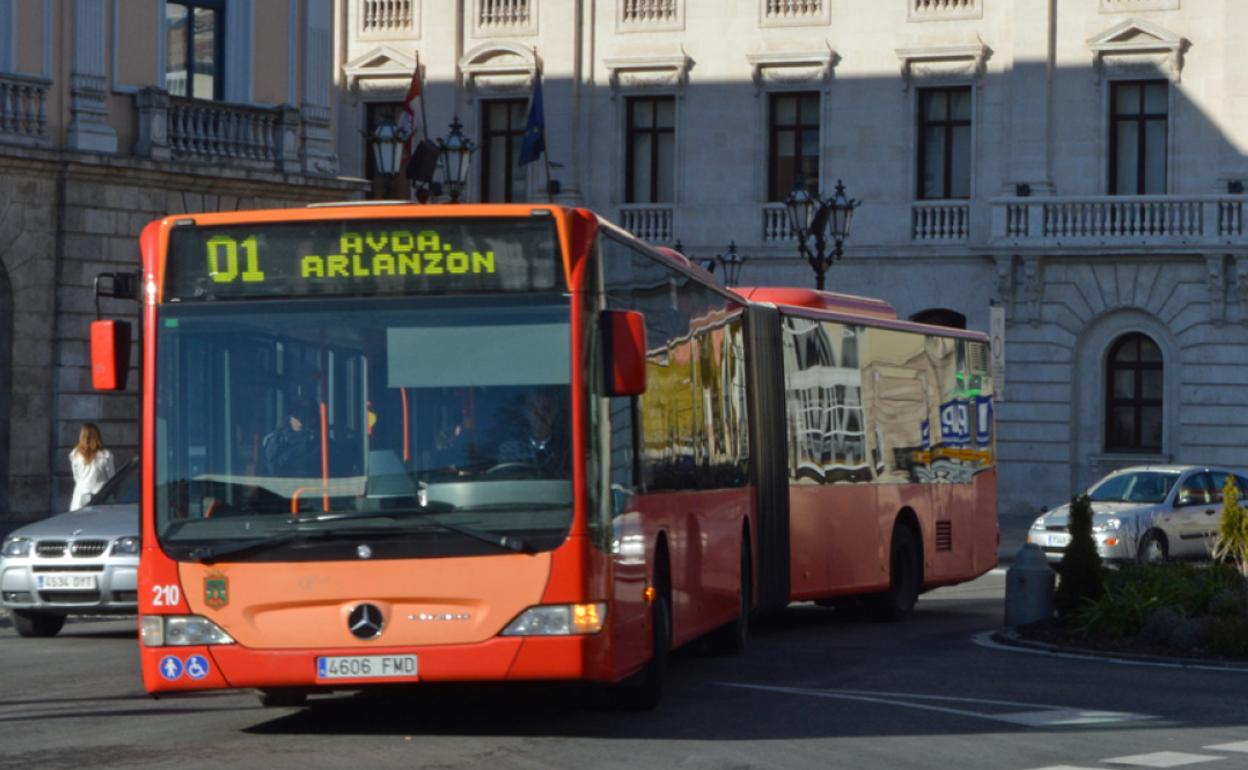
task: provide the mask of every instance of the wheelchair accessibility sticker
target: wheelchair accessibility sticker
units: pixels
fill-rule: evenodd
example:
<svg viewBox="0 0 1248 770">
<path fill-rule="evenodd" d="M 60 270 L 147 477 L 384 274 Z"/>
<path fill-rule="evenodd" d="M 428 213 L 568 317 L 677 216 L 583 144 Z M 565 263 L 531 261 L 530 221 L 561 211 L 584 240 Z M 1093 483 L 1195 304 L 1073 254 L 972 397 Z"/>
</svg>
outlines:
<svg viewBox="0 0 1248 770">
<path fill-rule="evenodd" d="M 207 676 L 209 669 L 209 664 L 205 657 L 198 655 L 192 655 L 186 659 L 186 672 L 189 677 L 196 680 L 200 680 Z"/>
</svg>

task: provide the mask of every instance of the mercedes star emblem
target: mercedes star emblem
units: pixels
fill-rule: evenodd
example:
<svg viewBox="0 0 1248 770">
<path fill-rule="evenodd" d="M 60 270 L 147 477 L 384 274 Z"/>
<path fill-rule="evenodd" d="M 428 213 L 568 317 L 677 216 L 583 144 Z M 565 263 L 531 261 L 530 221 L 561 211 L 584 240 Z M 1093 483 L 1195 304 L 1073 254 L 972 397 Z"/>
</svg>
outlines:
<svg viewBox="0 0 1248 770">
<path fill-rule="evenodd" d="M 373 639 L 380 635 L 384 623 L 384 619 L 380 609 L 374 605 L 365 603 L 358 605 L 352 609 L 348 617 L 348 627 L 351 633 L 361 639 Z"/>
</svg>

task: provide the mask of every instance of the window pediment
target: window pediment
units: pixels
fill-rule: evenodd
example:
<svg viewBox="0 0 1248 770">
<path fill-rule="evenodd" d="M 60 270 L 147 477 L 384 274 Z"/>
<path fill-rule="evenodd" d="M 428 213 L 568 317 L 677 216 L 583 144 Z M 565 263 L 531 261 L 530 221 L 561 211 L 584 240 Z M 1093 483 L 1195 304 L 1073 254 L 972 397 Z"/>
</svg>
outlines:
<svg viewBox="0 0 1248 770">
<path fill-rule="evenodd" d="M 982 79 L 987 60 L 992 51 L 980 41 L 963 45 L 936 46 L 920 48 L 894 49 L 900 61 L 901 73 L 905 91 L 916 85 L 936 85 L 970 82 L 978 86 Z"/>
<path fill-rule="evenodd" d="M 466 53 L 459 61 L 459 68 L 465 88 L 470 99 L 479 94 L 501 94 L 531 90 L 539 64 L 535 50 L 516 44 L 491 42 L 477 47 Z"/>
<path fill-rule="evenodd" d="M 1187 40 L 1155 24 L 1135 19 L 1129 19 L 1088 40 L 1088 46 L 1093 54 L 1093 64 L 1098 77 L 1143 76 L 1162 74 L 1177 82 L 1180 80 L 1183 63 L 1183 55 L 1189 44 Z"/>
<path fill-rule="evenodd" d="M 678 96 L 682 96 L 688 81 L 688 74 L 693 64 L 693 60 L 682 50 L 669 56 L 659 56 L 647 55 L 610 58 L 603 61 L 609 73 L 609 82 L 612 99 L 616 98 L 621 91 L 642 91 L 651 90 L 674 91 Z"/>
<path fill-rule="evenodd" d="M 751 67 L 756 97 L 767 87 L 776 86 L 804 87 L 817 86 L 826 92 L 830 91 L 835 65 L 840 60 L 835 50 L 825 44 L 826 48 L 809 51 L 783 51 L 752 53 L 746 55 Z"/>
<path fill-rule="evenodd" d="M 390 46 L 379 46 L 343 65 L 343 70 L 347 77 L 348 87 L 352 90 L 384 91 L 406 87 L 417 64 L 416 57 L 408 55 Z"/>
</svg>

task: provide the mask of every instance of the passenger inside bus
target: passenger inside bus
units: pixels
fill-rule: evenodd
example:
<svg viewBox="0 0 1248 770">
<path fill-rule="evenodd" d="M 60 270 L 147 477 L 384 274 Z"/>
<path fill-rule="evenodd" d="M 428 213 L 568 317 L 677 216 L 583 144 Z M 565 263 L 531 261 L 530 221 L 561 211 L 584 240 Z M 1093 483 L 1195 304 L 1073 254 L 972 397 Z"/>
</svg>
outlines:
<svg viewBox="0 0 1248 770">
<path fill-rule="evenodd" d="M 295 477 L 316 477 L 321 475 L 320 449 L 318 419 L 315 407 L 309 400 L 301 399 L 293 402 L 281 425 L 265 437 L 262 445 L 266 472 L 272 476 Z"/>
</svg>

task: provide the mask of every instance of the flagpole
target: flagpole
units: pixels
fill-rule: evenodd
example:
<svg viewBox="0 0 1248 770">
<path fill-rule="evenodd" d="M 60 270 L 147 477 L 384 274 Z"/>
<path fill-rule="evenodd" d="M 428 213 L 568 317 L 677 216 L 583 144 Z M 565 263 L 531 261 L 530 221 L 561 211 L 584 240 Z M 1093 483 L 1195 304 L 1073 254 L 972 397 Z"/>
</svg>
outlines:
<svg viewBox="0 0 1248 770">
<path fill-rule="evenodd" d="M 416 65 L 416 76 L 419 84 L 422 126 L 425 140 L 429 140 L 428 121 L 424 93 L 423 78 L 419 58 L 419 51 L 415 51 Z"/>
</svg>

